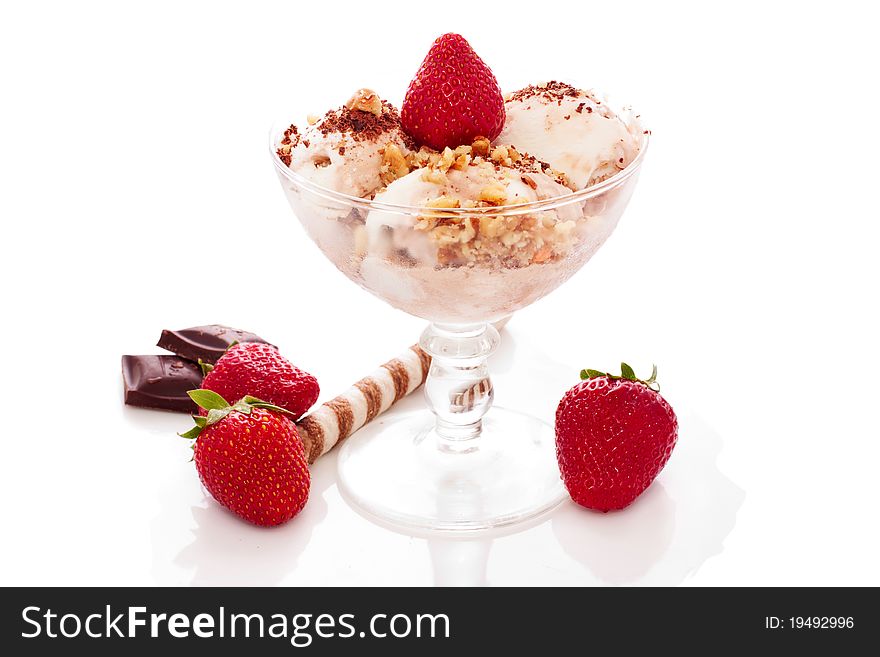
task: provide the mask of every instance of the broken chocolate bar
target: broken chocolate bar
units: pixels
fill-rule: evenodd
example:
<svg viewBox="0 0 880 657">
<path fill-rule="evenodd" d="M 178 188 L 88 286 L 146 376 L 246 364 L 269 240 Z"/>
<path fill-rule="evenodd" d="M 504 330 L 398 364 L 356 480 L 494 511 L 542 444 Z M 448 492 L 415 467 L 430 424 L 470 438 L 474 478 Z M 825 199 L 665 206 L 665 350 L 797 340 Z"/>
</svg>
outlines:
<svg viewBox="0 0 880 657">
<path fill-rule="evenodd" d="M 163 330 L 157 346 L 172 352 L 181 357 L 196 361 L 200 360 L 213 365 L 232 344 L 240 342 L 253 342 L 266 343 L 267 341 L 252 333 L 220 325 L 208 325 L 178 330 L 180 331 Z"/>
<path fill-rule="evenodd" d="M 162 355 L 124 355 L 122 359 L 125 404 L 138 407 L 190 413 L 196 413 L 198 408 L 188 395 L 187 391 L 200 388 L 203 376 L 200 367 L 195 363 L 176 356 Z"/>
</svg>

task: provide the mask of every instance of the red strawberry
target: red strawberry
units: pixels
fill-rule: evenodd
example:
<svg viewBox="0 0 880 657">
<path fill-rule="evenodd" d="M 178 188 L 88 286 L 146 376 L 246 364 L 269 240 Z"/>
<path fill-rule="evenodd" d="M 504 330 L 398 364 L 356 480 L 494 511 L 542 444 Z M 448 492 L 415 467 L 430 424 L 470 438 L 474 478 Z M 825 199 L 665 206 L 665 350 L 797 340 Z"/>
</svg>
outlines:
<svg viewBox="0 0 880 657">
<path fill-rule="evenodd" d="M 297 420 L 318 400 L 319 384 L 312 375 L 297 368 L 281 355 L 274 346 L 261 343 L 239 343 L 230 347 L 212 368 L 208 367 L 202 385 L 203 389 L 212 390 L 224 398 L 236 401 L 248 394 L 288 410 Z"/>
<path fill-rule="evenodd" d="M 449 33 L 437 38 L 408 88 L 401 110 L 402 128 L 418 142 L 438 150 L 471 144 L 476 137 L 483 136 L 492 140 L 500 134 L 505 122 L 504 100 L 496 79 L 490 69 L 479 57 L 464 38 L 457 34 Z"/>
<path fill-rule="evenodd" d="M 294 424 L 284 409 L 247 396 L 231 407 L 219 394 L 205 390 L 196 390 L 189 393 L 193 400 L 208 412 L 207 417 L 194 416 L 196 426 L 181 436 L 196 439 L 193 448 L 196 467 L 204 486 L 217 501 L 245 520 L 261 526 L 274 526 L 288 521 L 302 510 L 308 499 L 310 478 L 303 447 Z"/>
<path fill-rule="evenodd" d="M 584 507 L 602 511 L 626 508 L 651 484 L 668 460 L 677 439 L 678 425 L 674 411 L 656 390 L 656 366 L 651 377 L 644 381 L 637 378 L 629 365 L 621 363 L 622 377 L 593 370 L 583 370 L 580 377 L 586 380 L 569 390 L 558 405 L 556 416 L 556 436 L 557 458 L 564 483 L 574 501 Z"/>
</svg>

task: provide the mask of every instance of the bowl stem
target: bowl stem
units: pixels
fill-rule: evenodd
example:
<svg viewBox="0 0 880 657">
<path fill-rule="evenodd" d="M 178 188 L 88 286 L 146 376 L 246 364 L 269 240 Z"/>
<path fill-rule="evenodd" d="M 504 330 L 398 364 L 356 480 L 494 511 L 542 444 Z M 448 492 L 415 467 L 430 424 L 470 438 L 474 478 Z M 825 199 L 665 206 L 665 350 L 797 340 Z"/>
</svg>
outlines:
<svg viewBox="0 0 880 657">
<path fill-rule="evenodd" d="M 425 393 L 428 405 L 436 417 L 436 433 L 447 449 L 458 451 L 472 448 L 482 429 L 482 419 L 492 405 L 494 394 L 487 363 L 488 358 L 500 344 L 499 332 L 490 324 L 455 325 L 432 323 L 424 331 L 420 340 L 420 347 L 433 358 L 425 386 Z"/>
</svg>

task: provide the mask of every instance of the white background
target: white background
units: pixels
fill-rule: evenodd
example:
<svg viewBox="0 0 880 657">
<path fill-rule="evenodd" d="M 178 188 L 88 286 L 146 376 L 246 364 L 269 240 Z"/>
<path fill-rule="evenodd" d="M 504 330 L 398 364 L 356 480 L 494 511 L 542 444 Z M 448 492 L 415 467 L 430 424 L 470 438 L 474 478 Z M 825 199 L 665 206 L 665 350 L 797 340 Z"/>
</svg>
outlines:
<svg viewBox="0 0 880 657">
<path fill-rule="evenodd" d="M 6 3 L 0 11 L 0 212 L 2 216 L 2 477 L 1 584 L 602 584 L 878 584 L 878 425 L 878 113 L 876 25 L 855 3 L 668 3 L 483 3 L 446 1 L 439 3 L 170 3 Z M 160 329 L 218 322 L 257 331 L 320 379 L 326 398 L 415 341 L 422 325 L 351 285 L 308 241 L 285 202 L 266 151 L 267 126 L 280 114 L 322 112 L 367 85 L 397 103 L 433 38 L 445 31 L 461 31 L 493 69 L 505 91 L 549 77 L 594 87 L 639 108 L 654 137 L 638 189 L 615 235 L 573 281 L 515 317 L 496 362 L 498 403 L 527 405 L 548 418 L 581 367 L 612 368 L 623 358 L 643 371 L 658 362 L 663 391 L 683 421 L 680 443 L 667 469 L 644 497 L 622 514 L 597 515 L 565 505 L 545 522 L 514 533 L 465 541 L 408 537 L 359 517 L 338 495 L 332 454 L 315 466 L 312 500 L 301 517 L 273 532 L 247 526 L 204 496 L 181 438 L 187 417 L 122 407 L 119 368 L 122 353 L 153 353 Z"/>
</svg>

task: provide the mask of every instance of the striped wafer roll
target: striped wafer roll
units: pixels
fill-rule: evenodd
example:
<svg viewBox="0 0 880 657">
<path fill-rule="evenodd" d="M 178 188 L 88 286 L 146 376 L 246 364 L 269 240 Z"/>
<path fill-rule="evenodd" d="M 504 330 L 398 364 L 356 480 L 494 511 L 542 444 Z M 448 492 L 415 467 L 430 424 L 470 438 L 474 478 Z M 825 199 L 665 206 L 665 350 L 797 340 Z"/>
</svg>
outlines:
<svg viewBox="0 0 880 657">
<path fill-rule="evenodd" d="M 395 358 L 381 366 L 370 375 L 360 380 L 342 394 L 327 402 L 297 423 L 297 428 L 304 445 L 308 462 L 313 463 L 319 457 L 393 405 L 397 401 L 412 392 L 423 384 L 428 374 L 431 360 L 416 344 Z"/>
</svg>

